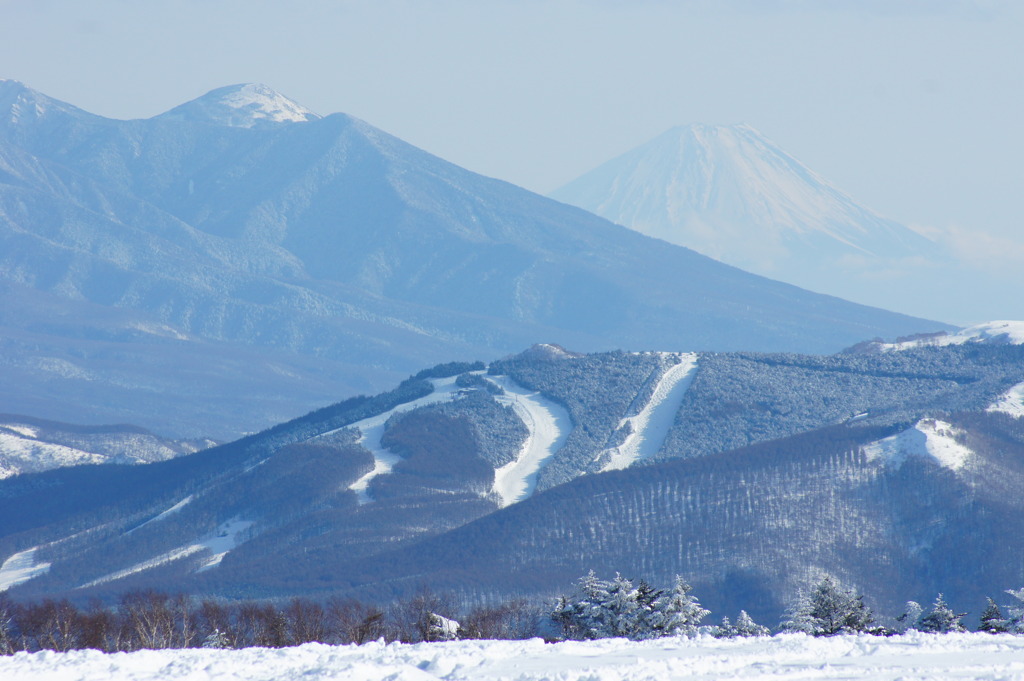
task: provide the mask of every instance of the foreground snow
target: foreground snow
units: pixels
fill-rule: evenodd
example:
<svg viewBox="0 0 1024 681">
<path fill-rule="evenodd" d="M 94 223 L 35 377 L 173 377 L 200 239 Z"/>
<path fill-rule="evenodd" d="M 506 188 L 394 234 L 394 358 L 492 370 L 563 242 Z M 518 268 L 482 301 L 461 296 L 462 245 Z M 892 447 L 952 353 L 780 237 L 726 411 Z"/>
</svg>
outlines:
<svg viewBox="0 0 1024 681">
<path fill-rule="evenodd" d="M 539 640 L 516 642 L 470 641 L 412 645 L 371 643 L 360 647 L 311 644 L 289 649 L 146 651 L 110 655 L 94 651 L 26 653 L 0 659 L 0 677 L 7 681 L 72 680 L 137 681 L 187 679 L 191 681 L 218 680 L 273 680 L 282 679 L 366 681 L 385 679 L 412 681 L 475 679 L 590 681 L 698 679 L 1015 679 L 1024 678 L 1024 636 L 969 634 L 928 635 L 915 632 L 888 639 L 864 635 L 817 639 L 799 635 L 780 635 L 772 638 L 720 640 L 705 638 L 693 640 L 668 639 L 638 643 L 621 640 L 545 644 Z"/>
</svg>

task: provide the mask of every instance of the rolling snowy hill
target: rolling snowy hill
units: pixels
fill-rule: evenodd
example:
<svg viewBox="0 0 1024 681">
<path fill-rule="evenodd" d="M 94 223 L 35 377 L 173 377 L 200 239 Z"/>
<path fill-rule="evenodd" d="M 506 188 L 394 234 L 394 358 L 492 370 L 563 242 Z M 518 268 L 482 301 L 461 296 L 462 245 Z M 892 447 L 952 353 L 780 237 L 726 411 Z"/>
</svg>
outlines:
<svg viewBox="0 0 1024 681">
<path fill-rule="evenodd" d="M 19 599 L 56 596 L 113 598 L 127 589 L 156 587 L 229 597 L 347 594 L 382 600 L 415 590 L 423 581 L 466 598 L 549 597 L 589 569 L 665 581 L 680 572 L 696 586 L 704 604 L 721 613 L 747 609 L 759 621 L 774 621 L 794 591 L 825 571 L 857 586 L 887 612 L 911 598 L 925 602 L 941 590 L 954 602 L 972 602 L 1024 582 L 1019 562 L 1024 478 L 1024 420 L 1009 406 L 1024 382 L 1024 344 L 967 343 L 826 356 L 749 353 L 576 353 L 548 344 L 490 363 L 450 363 L 422 371 L 385 394 L 350 399 L 224 446 L 148 466 L 88 466 L 0 480 L 0 579 Z"/>
<path fill-rule="evenodd" d="M 687 247 L 737 267 L 814 290 L 869 304 L 913 310 L 912 295 L 923 289 L 921 265 L 932 263 L 928 276 L 941 272 L 940 249 L 927 238 L 860 205 L 749 126 L 691 125 L 675 128 L 585 174 L 552 193 L 552 197 L 583 208 L 645 234 Z"/>
<path fill-rule="evenodd" d="M 57 423 L 21 416 L 0 414 L 0 479 L 28 472 L 37 472 L 55 468 L 91 464 L 113 463 L 130 464 L 160 461 L 195 452 L 217 444 L 211 440 L 179 441 L 162 438 L 142 429 L 129 426 L 99 426 L 87 427 Z"/>
<path fill-rule="evenodd" d="M 321 117 L 261 85 L 224 87 L 148 120 L 117 121 L 93 115 L 8 80 L 0 83 L 0 323 L 2 353 L 0 409 L 78 423 L 127 422 L 174 435 L 232 437 L 266 427 L 346 395 L 377 392 L 419 367 L 458 357 L 494 358 L 544 340 L 588 351 L 615 349 L 834 351 L 864 339 L 943 330 L 944 325 L 863 307 L 741 272 L 682 248 L 669 246 L 560 203 L 456 167 L 343 113 Z"/>
</svg>

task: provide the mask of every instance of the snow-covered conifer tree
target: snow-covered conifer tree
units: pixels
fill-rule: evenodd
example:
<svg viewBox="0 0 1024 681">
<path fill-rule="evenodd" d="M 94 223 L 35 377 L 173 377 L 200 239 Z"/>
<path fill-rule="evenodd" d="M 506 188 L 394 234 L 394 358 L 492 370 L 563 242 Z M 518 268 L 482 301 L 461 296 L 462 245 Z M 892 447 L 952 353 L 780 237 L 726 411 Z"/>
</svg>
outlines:
<svg viewBox="0 0 1024 681">
<path fill-rule="evenodd" d="M 863 602 L 863 597 L 850 590 L 842 589 L 829 575 L 820 581 L 809 596 L 800 595 L 797 602 L 790 610 L 788 619 L 783 622 L 783 629 L 790 631 L 801 631 L 817 636 L 827 636 L 844 633 L 866 632 L 874 622 L 872 613 Z"/>
<path fill-rule="evenodd" d="M 923 611 L 922 605 L 912 600 L 906 603 L 904 607 L 904 612 L 896 620 L 897 625 L 896 630 L 901 634 L 911 630 L 916 630 Z"/>
<path fill-rule="evenodd" d="M 770 635 L 770 630 L 765 626 L 756 623 L 745 610 L 741 610 L 734 626 L 735 631 L 737 636 L 744 637 L 753 637 L 766 636 Z"/>
<path fill-rule="evenodd" d="M 1019 602 L 1008 607 L 1008 624 L 1009 630 L 1015 633 L 1024 633 L 1024 588 L 1014 590 L 1005 590 Z"/>
<path fill-rule="evenodd" d="M 941 592 L 936 599 L 931 612 L 919 619 L 917 629 L 924 632 L 937 633 L 962 632 L 966 630 L 961 621 L 965 613 L 954 613 L 945 602 Z"/>
<path fill-rule="evenodd" d="M 696 597 L 690 595 L 692 588 L 682 577 L 677 575 L 672 589 L 658 597 L 648 620 L 650 628 L 650 638 L 682 634 L 689 635 L 695 633 L 700 622 L 709 612 L 700 605 Z"/>
<path fill-rule="evenodd" d="M 1010 631 L 1011 626 L 1011 622 L 1003 617 L 1002 613 L 999 607 L 992 598 L 987 598 L 987 605 L 980 617 L 980 622 L 979 631 L 982 631 L 994 634 L 999 633 L 1004 633 Z"/>
<path fill-rule="evenodd" d="M 720 625 L 711 628 L 711 635 L 717 638 L 732 638 L 738 635 L 736 629 L 733 625 L 727 615 L 723 617 Z"/>
<path fill-rule="evenodd" d="M 814 630 L 814 623 L 810 615 L 811 609 L 810 597 L 801 589 L 797 592 L 797 596 L 786 610 L 779 627 L 783 631 L 813 634 Z"/>
<path fill-rule="evenodd" d="M 578 581 L 571 596 L 560 598 L 552 614 L 552 619 L 561 626 L 564 636 L 569 639 L 588 640 L 606 637 L 605 618 L 605 605 L 609 598 L 610 583 L 599 579 L 592 570 Z"/>
<path fill-rule="evenodd" d="M 728 617 L 723 617 L 721 625 L 712 628 L 711 634 L 717 638 L 749 637 L 770 636 L 770 631 L 767 627 L 757 624 L 749 615 L 745 610 L 741 610 L 735 624 L 732 624 Z"/>
</svg>

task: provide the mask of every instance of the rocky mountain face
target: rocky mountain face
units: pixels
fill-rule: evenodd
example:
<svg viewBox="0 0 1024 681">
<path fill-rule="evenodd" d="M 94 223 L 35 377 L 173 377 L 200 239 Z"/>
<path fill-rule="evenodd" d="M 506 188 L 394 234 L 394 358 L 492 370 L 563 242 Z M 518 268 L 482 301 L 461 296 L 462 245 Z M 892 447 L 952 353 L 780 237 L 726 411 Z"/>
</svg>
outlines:
<svg viewBox="0 0 1024 681">
<path fill-rule="evenodd" d="M 0 583 L 14 597 L 112 598 L 127 589 L 153 587 L 237 598 L 340 594 L 385 600 L 427 584 L 466 597 L 552 597 L 589 569 L 664 582 L 682 573 L 714 612 L 748 611 L 761 621 L 774 621 L 798 589 L 827 572 L 867 593 L 872 605 L 895 612 L 906 599 L 925 601 L 941 591 L 960 608 L 1024 582 L 1019 558 L 1024 471 L 1024 345 L 1001 342 L 1005 335 L 959 334 L 979 341 L 840 354 L 617 352 L 584 354 L 547 344 L 491 363 L 450 363 L 422 371 L 387 393 L 347 400 L 227 445 L 147 466 L 85 466 L 0 480 Z"/>
<path fill-rule="evenodd" d="M 419 367 L 459 357 L 491 359 L 545 340 L 586 351 L 618 349 L 733 350 L 832 352 L 866 338 L 943 330 L 946 326 L 860 306 L 748 274 L 679 247 L 671 247 L 579 210 L 458 168 L 347 115 L 319 116 L 263 86 L 241 85 L 221 89 L 148 120 L 117 121 L 95 116 L 11 81 L 0 82 L 0 347 L 1 410 L 78 423 L 128 422 L 180 436 L 238 437 L 351 394 L 378 392 Z"/>
<path fill-rule="evenodd" d="M 645 234 L 686 247 L 748 271 L 859 302 L 910 310 L 921 287 L 933 286 L 945 260 L 936 244 L 909 228 L 865 208 L 749 126 L 690 125 L 675 128 L 585 174 L 552 193 L 552 197 L 583 208 Z"/>
</svg>

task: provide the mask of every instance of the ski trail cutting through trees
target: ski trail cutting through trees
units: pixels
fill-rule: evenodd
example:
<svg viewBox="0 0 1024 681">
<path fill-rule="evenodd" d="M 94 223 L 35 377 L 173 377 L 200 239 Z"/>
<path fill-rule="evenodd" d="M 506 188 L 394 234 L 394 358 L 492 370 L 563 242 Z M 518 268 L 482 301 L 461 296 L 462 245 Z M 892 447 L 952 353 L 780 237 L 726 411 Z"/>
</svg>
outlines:
<svg viewBox="0 0 1024 681">
<path fill-rule="evenodd" d="M 525 389 L 506 376 L 486 376 L 485 378 L 503 389 L 506 393 L 495 397 L 499 402 L 511 406 L 526 426 L 529 434 L 516 459 L 496 470 L 493 491 L 499 496 L 501 508 L 528 498 L 535 491 L 538 473 L 563 445 L 572 429 L 572 420 L 564 407 L 542 396 L 539 392 Z"/>
<path fill-rule="evenodd" d="M 157 567 L 206 551 L 211 554 L 196 571 L 201 572 L 217 566 L 229 552 L 243 542 L 243 535 L 255 522 L 236 518 L 220 525 L 214 532 L 204 536 L 195 543 L 177 548 L 122 570 L 107 574 L 76 588 L 83 589 L 119 580 L 134 574 Z"/>
<path fill-rule="evenodd" d="M 401 457 L 387 450 L 381 443 L 387 421 L 392 415 L 409 411 L 419 407 L 451 399 L 458 389 L 456 385 L 457 376 L 443 379 L 430 379 L 435 390 L 428 395 L 399 405 L 384 413 L 345 426 L 346 429 L 358 428 L 361 434 L 357 443 L 370 452 L 374 459 L 374 468 L 351 485 L 349 489 L 356 493 L 359 506 L 371 502 L 368 487 L 371 481 L 377 477 L 390 473 L 396 463 L 400 461 Z"/>
<path fill-rule="evenodd" d="M 1018 418 L 1024 417 L 1024 382 L 1016 385 L 999 397 L 997 401 L 985 410 L 991 412 L 1005 413 Z"/>
<path fill-rule="evenodd" d="M 692 382 L 697 364 L 697 356 L 694 352 L 678 355 L 680 362 L 669 368 L 661 378 L 647 403 L 638 415 L 624 418 L 619 424 L 619 428 L 630 425 L 631 431 L 622 444 L 606 451 L 610 452 L 610 459 L 601 471 L 619 470 L 627 468 L 637 462 L 654 456 L 659 451 L 673 424 L 685 394 Z"/>
</svg>

